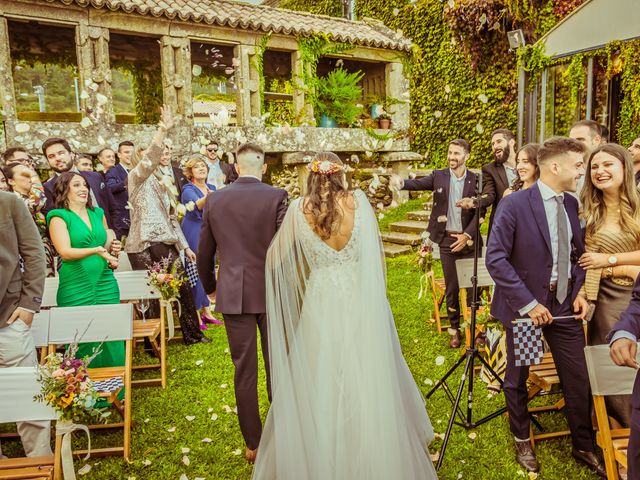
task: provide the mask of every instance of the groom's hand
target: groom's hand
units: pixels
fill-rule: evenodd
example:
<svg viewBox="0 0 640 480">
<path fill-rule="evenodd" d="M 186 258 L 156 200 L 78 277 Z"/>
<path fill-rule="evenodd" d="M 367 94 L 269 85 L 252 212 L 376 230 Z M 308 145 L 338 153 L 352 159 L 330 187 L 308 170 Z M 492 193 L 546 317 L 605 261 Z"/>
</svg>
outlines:
<svg viewBox="0 0 640 480">
<path fill-rule="evenodd" d="M 207 295 L 212 305 L 216 303 L 216 293 L 215 291 L 210 294 Z"/>
</svg>

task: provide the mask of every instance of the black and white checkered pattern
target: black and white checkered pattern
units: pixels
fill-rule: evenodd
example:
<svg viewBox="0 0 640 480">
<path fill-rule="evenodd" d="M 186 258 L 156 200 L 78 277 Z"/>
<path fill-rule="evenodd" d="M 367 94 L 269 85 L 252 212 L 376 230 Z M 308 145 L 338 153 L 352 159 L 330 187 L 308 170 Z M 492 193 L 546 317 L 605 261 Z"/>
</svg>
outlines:
<svg viewBox="0 0 640 480">
<path fill-rule="evenodd" d="M 191 262 L 189 259 L 185 258 L 185 269 L 189 283 L 192 288 L 195 288 L 199 279 L 196 263 Z"/>
<path fill-rule="evenodd" d="M 513 328 L 514 351 L 515 361 L 515 365 L 518 367 L 535 365 L 541 363 L 544 353 L 544 346 L 542 338 L 542 332 L 540 327 L 536 327 L 531 321 L 516 323 Z"/>
<path fill-rule="evenodd" d="M 124 386 L 122 377 L 114 377 L 109 379 L 101 381 L 94 382 L 94 386 L 96 391 L 101 392 L 113 392 Z"/>
</svg>

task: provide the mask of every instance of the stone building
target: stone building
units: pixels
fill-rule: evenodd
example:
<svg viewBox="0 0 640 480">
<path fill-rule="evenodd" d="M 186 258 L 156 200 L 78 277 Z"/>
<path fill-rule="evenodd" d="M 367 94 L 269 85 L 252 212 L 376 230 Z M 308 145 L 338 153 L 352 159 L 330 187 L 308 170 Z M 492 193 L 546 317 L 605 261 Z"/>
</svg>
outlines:
<svg viewBox="0 0 640 480">
<path fill-rule="evenodd" d="M 407 130 L 409 121 L 408 82 L 402 71 L 412 44 L 395 32 L 374 21 L 353 21 L 224 0 L 0 0 L 0 91 L 3 125 L 0 150 L 19 143 L 39 158 L 42 140 L 53 135 L 67 137 L 76 151 L 92 153 L 126 139 L 145 145 L 156 128 L 152 111 L 143 111 L 146 105 L 168 104 L 181 117 L 172 137 L 176 158 L 199 151 L 209 139 L 216 139 L 225 151 L 231 151 L 244 141 L 254 141 L 264 146 L 271 162 L 298 166 L 298 172 L 308 158 L 303 152 L 329 150 L 348 156 L 375 151 L 385 160 L 397 161 L 395 170 L 404 172 L 411 158 Z M 348 45 L 320 57 L 315 67 L 320 77 L 339 64 L 349 71 L 363 71 L 363 94 L 406 100 L 392 109 L 392 130 L 384 131 L 361 128 L 322 128 L 301 125 L 313 121 L 314 110 L 305 97 L 309 93 L 303 81 L 310 67 L 300 42 L 315 38 Z M 56 63 L 69 70 L 69 91 L 74 90 L 75 105 L 63 111 L 47 111 L 44 95 L 49 65 Z M 134 73 L 135 113 L 114 110 L 114 83 L 122 65 L 145 66 L 144 74 Z M 265 104 L 278 100 L 283 101 L 296 121 L 285 125 L 264 126 Z M 42 84 L 18 88 L 17 79 L 20 70 L 38 63 L 45 66 Z M 196 83 L 204 70 L 210 73 L 218 90 L 195 97 Z M 35 94 L 40 102 L 38 111 L 26 100 Z M 270 93 L 271 85 L 288 84 L 288 89 Z M 119 73 L 119 83 L 131 77 Z M 225 110 L 223 120 L 215 112 Z"/>
</svg>

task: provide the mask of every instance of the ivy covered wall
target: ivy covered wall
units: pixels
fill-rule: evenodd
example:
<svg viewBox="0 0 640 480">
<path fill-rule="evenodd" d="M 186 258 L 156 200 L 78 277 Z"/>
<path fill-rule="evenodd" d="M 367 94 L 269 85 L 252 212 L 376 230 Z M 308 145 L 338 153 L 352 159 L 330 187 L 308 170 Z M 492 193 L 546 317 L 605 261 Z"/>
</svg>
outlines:
<svg viewBox="0 0 640 480">
<path fill-rule="evenodd" d="M 515 53 L 509 52 L 506 31 L 519 28 L 523 30 L 528 43 L 532 43 L 584 0 L 362 0 L 356 2 L 357 19 L 368 17 L 379 19 L 392 29 L 400 31 L 414 42 L 411 78 L 411 110 L 413 150 L 426 156 L 429 166 L 441 167 L 445 165 L 448 140 L 458 137 L 466 138 L 472 145 L 471 166 L 481 165 L 491 160 L 490 143 L 491 130 L 503 126 L 515 130 L 517 122 L 517 59 Z M 341 12 L 341 0 L 282 0 L 280 7 L 338 16 Z"/>
</svg>

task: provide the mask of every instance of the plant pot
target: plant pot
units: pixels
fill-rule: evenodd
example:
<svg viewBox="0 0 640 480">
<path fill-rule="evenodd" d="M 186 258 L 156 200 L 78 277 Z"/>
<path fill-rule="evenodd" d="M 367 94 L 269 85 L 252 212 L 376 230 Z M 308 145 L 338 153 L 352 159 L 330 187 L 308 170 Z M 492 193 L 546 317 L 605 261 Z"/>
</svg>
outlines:
<svg viewBox="0 0 640 480">
<path fill-rule="evenodd" d="M 338 125 L 335 119 L 329 117 L 325 114 L 322 114 L 320 120 L 320 127 L 323 128 L 336 128 L 339 126 Z"/>
<path fill-rule="evenodd" d="M 390 129 L 391 125 L 391 120 L 389 119 L 380 119 L 378 120 L 380 129 Z"/>
</svg>

